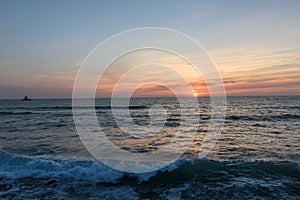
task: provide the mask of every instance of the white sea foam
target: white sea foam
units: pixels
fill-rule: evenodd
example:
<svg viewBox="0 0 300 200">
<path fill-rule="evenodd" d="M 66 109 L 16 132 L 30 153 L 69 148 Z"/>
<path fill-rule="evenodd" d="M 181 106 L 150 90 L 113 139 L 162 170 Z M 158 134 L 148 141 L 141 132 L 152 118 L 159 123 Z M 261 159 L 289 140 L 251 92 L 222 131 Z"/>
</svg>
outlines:
<svg viewBox="0 0 300 200">
<path fill-rule="evenodd" d="M 107 182 L 115 182 L 122 177 L 123 173 L 113 170 L 101 164 L 100 162 L 90 159 L 76 157 L 48 156 L 38 156 L 34 157 L 30 156 L 18 155 L 11 154 L 1 151 L 0 154 L 0 159 L 1 163 L 0 168 L 0 177 L 13 179 L 30 177 L 31 178 L 51 178 L 74 179 L 80 181 L 86 181 L 94 183 Z"/>
<path fill-rule="evenodd" d="M 0 150 L 0 178 L 18 179 L 19 178 L 49 178 L 68 179 L 72 179 L 80 181 L 87 181 L 93 183 L 110 182 L 115 183 L 124 176 L 124 172 L 119 172 L 104 165 L 97 160 L 79 157 L 50 156 L 32 156 L 13 154 L 8 153 L 4 151 Z M 131 177 L 137 177 L 141 181 L 146 181 L 157 174 L 157 172 L 149 172 L 151 173 L 130 174 Z M 167 171 L 171 172 L 180 166 L 182 162 L 186 161 L 183 159 L 181 159 L 176 162 L 162 169 L 161 171 Z"/>
</svg>

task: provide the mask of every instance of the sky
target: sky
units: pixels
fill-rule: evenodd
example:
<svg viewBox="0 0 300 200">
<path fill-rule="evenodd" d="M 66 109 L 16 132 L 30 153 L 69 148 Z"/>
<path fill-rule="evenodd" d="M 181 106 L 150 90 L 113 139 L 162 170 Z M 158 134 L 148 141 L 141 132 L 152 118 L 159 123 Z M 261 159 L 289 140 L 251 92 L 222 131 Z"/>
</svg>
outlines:
<svg viewBox="0 0 300 200">
<path fill-rule="evenodd" d="M 268 0 L 239 1 L 235 0 L 203 1 L 162 0 L 144 1 L 57 1 L 32 1 L 0 0 L 0 99 L 21 98 L 26 95 L 32 98 L 67 98 L 72 97 L 72 90 L 76 74 L 84 59 L 94 47 L 112 35 L 129 29 L 143 27 L 162 27 L 176 30 L 184 33 L 195 39 L 204 47 L 216 66 L 222 77 L 227 95 L 239 96 L 282 95 L 300 95 L 300 1 L 296 0 Z M 118 75 L 135 59 L 143 60 L 143 56 L 148 55 L 147 59 L 167 59 L 169 55 L 158 54 L 146 52 L 142 54 L 130 55 L 125 59 L 119 60 L 103 79 L 105 83 L 97 91 L 97 96 L 103 97 L 110 96 L 112 87 L 111 72 Z M 149 76 L 158 79 L 163 76 L 175 87 L 184 95 L 183 84 L 172 73 L 156 66 L 156 70 L 138 70 L 134 72 L 135 81 L 146 80 Z M 181 72 L 190 78 L 195 91 L 195 95 L 204 96 L 209 95 L 202 78 L 198 79 L 193 71 L 183 70 Z M 140 96 L 163 96 L 169 94 L 163 86 L 150 83 L 140 89 Z M 178 67 L 182 67 L 185 63 L 176 62 Z M 131 87 L 129 83 L 123 88 Z"/>
</svg>

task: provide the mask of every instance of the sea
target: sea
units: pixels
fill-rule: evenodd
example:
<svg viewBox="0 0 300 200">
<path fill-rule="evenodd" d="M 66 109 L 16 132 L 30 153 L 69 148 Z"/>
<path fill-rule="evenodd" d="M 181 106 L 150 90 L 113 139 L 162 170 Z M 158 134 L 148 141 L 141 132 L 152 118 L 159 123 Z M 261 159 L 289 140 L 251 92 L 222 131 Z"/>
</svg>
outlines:
<svg viewBox="0 0 300 200">
<path fill-rule="evenodd" d="M 191 110 L 190 115 L 199 119 L 199 123 L 183 126 L 187 120 L 181 120 L 180 107 L 177 99 L 172 97 L 161 98 L 131 98 L 129 106 L 111 107 L 111 99 L 99 98 L 95 100 L 95 109 L 98 120 L 105 133 L 118 147 L 129 152 L 140 153 L 155 151 L 170 142 L 180 126 L 184 127 L 186 137 L 192 132 L 196 131 L 196 135 L 190 144 L 182 143 L 189 146 L 178 159 L 161 169 L 155 171 L 142 173 L 131 173 L 119 171 L 108 166 L 93 157 L 82 142 L 75 126 L 72 109 L 72 99 L 35 99 L 31 101 L 11 100 L 0 100 L 0 199 L 290 199 L 300 199 L 300 96 L 268 96 L 266 97 L 227 97 L 226 108 L 226 116 L 222 131 L 216 143 L 205 157 L 199 157 L 198 153 L 201 148 L 203 137 L 210 132 L 211 106 L 211 99 L 207 97 L 198 97 L 198 109 Z M 130 117 L 133 122 L 140 127 L 134 134 L 142 136 L 131 138 L 122 132 L 114 120 L 112 109 L 117 112 L 130 111 Z M 168 115 L 155 114 L 154 120 L 165 122 L 159 133 L 147 136 L 148 132 L 143 129 L 153 120 L 150 115 L 155 113 L 155 109 L 149 110 L 154 105 L 163 105 Z M 184 136 L 178 142 L 185 142 Z M 89 108 L 83 108 L 88 112 Z"/>
</svg>

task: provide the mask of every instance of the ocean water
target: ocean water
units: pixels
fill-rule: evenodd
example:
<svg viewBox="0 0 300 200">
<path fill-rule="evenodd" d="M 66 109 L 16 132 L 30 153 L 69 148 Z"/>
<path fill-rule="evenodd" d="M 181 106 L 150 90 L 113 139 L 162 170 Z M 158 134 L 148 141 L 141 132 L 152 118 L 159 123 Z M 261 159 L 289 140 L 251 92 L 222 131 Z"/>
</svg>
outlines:
<svg viewBox="0 0 300 200">
<path fill-rule="evenodd" d="M 222 132 L 216 145 L 205 158 L 199 159 L 197 155 L 201 146 L 203 138 L 209 131 L 209 125 L 211 113 L 210 98 L 199 98 L 199 108 L 189 114 L 199 118 L 199 124 L 192 124 L 187 120 L 183 121 L 179 112 L 180 107 L 176 98 L 135 98 L 131 100 L 129 110 L 132 121 L 141 127 L 133 135 L 150 136 L 132 139 L 118 128 L 111 113 L 110 99 L 96 99 L 96 110 L 99 123 L 110 140 L 126 151 L 138 153 L 155 151 L 172 140 L 182 123 L 186 123 L 184 129 L 187 135 L 194 130 L 198 133 L 191 144 L 186 144 L 184 138 L 179 141 L 184 145 L 190 145 L 188 149 L 177 161 L 166 167 L 155 172 L 135 174 L 117 171 L 106 166 L 92 157 L 81 142 L 75 128 L 72 112 L 72 99 L 54 99 L 36 100 L 25 102 L 18 100 L 0 100 L 0 199 L 300 199 L 300 96 L 292 97 L 228 97 L 226 119 Z M 166 109 L 167 117 L 163 127 L 158 134 L 143 132 L 143 127 L 149 124 L 151 120 L 164 121 L 159 109 L 151 111 L 156 116 L 151 118 L 149 111 L 150 106 L 160 104 Z M 121 113 L 128 107 L 120 106 L 115 109 Z M 87 107 L 82 107 L 87 113 L 91 110 Z M 124 125 L 128 119 L 124 119 Z"/>
</svg>

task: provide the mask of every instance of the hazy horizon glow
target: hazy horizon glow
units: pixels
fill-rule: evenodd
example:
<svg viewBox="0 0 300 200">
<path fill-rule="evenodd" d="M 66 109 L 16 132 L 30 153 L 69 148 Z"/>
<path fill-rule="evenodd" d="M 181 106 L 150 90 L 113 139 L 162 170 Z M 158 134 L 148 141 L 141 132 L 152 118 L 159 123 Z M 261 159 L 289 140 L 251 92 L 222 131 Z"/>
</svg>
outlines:
<svg viewBox="0 0 300 200">
<path fill-rule="evenodd" d="M 204 46 L 222 75 L 227 95 L 239 96 L 272 95 L 300 95 L 300 89 L 300 2 L 296 0 L 280 1 L 253 1 L 249 2 L 239 1 L 200 2 L 196 1 L 185 2 L 181 1 L 154 1 L 148 2 L 132 1 L 130 5 L 125 2 L 92 2 L 86 3 L 78 1 L 40 1 L 0 1 L 0 69 L 0 99 L 21 98 L 26 95 L 32 98 L 67 98 L 72 96 L 73 83 L 78 69 L 85 56 L 99 43 L 114 34 L 131 28 L 151 26 L 171 28 L 187 34 L 194 38 Z M 109 97 L 114 84 L 114 78 L 119 77 L 132 61 L 138 59 L 142 61 L 146 59 L 161 60 L 168 62 L 170 67 L 178 69 L 181 73 L 186 75 L 197 96 L 209 96 L 204 80 L 197 77 L 190 66 L 167 55 L 157 55 L 153 52 L 144 52 L 119 61 L 106 74 L 100 82 L 100 86 L 97 91 L 97 97 Z M 153 80 L 163 78 L 183 96 L 190 96 L 185 89 L 186 85 L 179 81 L 176 75 L 158 67 L 156 71 L 144 69 L 142 73 L 137 70 L 132 76 L 138 81 Z M 173 96 L 168 89 L 156 84 L 148 84 L 139 89 L 134 95 L 138 96 Z M 126 90 L 131 84 L 121 86 Z"/>
</svg>

